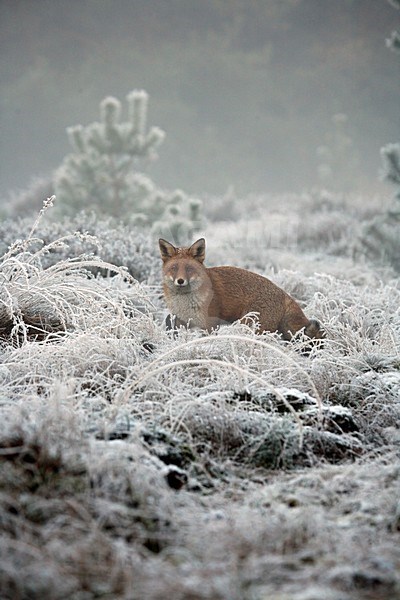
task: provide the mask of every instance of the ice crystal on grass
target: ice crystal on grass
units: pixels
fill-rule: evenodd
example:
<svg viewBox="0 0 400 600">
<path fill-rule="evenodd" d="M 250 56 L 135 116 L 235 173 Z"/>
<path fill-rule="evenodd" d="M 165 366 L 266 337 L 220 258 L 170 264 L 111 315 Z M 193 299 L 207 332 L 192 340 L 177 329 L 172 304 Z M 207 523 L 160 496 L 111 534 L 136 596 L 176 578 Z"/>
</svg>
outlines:
<svg viewBox="0 0 400 600">
<path fill-rule="evenodd" d="M 38 237 L 42 242 L 41 263 L 44 268 L 51 266 L 63 259 L 70 259 L 82 254 L 94 253 L 111 265 L 126 267 L 131 275 L 139 281 L 147 281 L 154 284 L 154 276 L 157 272 L 159 260 L 154 244 L 154 240 L 139 227 L 129 227 L 118 222 L 111 217 L 98 217 L 93 213 L 80 212 L 72 218 L 65 218 L 57 222 L 42 219 L 38 224 L 36 232 Z M 0 252 L 5 253 L 9 247 L 22 243 L 31 227 L 31 219 L 27 217 L 22 219 L 14 220 L 9 219 L 0 223 Z M 106 267 L 91 267 L 92 272 L 107 275 L 109 271 Z"/>
<path fill-rule="evenodd" d="M 269 268 L 271 247 L 234 244 L 240 233 L 245 240 L 244 222 L 208 225 L 210 264 L 235 263 L 270 277 L 300 302 L 306 314 L 320 319 L 327 334 L 324 345 L 305 356 L 303 338 L 285 344 L 276 333 L 256 334 L 256 329 L 236 322 L 210 334 L 182 329 L 175 336 L 165 330 L 156 239 L 137 229 L 118 225 L 112 220 L 82 214 L 51 226 L 41 219 L 34 228 L 26 219 L 2 225 L 0 272 L 0 528 L 1 532 L 0 595 L 5 598 L 116 598 L 231 600 L 278 597 L 300 600 L 323 597 L 335 600 L 368 600 L 372 597 L 397 597 L 400 588 L 398 538 L 400 347 L 399 281 L 367 260 L 360 264 L 341 254 L 356 227 L 350 215 L 342 239 L 333 235 L 326 255 L 317 229 L 299 237 L 299 246 L 274 249 L 275 270 Z"/>
</svg>

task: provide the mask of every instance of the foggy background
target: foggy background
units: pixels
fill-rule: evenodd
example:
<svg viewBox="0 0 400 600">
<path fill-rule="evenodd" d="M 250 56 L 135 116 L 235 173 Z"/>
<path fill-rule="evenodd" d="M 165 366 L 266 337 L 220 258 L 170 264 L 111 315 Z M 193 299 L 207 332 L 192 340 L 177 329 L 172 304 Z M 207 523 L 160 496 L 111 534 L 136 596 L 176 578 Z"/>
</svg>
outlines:
<svg viewBox="0 0 400 600">
<path fill-rule="evenodd" d="M 372 192 L 389 189 L 378 181 L 381 145 L 399 140 L 400 71 L 398 58 L 385 47 L 385 40 L 397 25 L 399 13 L 383 0 L 95 0 L 0 0 L 0 112 L 1 116 L 0 181 L 1 203 L 10 190 L 26 188 L 34 176 L 50 177 L 70 149 L 64 128 L 80 123 L 86 125 L 99 118 L 99 102 L 107 95 L 117 96 L 126 108 L 125 96 L 131 89 L 144 89 L 150 94 L 149 123 L 165 129 L 167 136 L 159 151 L 159 159 L 147 171 L 158 185 L 169 189 L 180 187 L 190 193 L 225 193 L 231 185 L 238 193 L 300 191 L 322 183 L 317 171 L 328 149 L 334 156 L 334 172 L 328 186 L 338 190 Z"/>
</svg>

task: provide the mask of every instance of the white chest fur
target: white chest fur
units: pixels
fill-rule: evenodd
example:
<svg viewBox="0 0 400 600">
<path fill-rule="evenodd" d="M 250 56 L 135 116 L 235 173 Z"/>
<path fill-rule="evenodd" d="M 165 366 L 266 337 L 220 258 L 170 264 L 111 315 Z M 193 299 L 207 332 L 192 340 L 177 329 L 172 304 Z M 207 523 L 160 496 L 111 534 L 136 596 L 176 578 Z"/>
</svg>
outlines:
<svg viewBox="0 0 400 600">
<path fill-rule="evenodd" d="M 172 314 L 176 315 L 181 321 L 189 323 L 192 327 L 207 328 L 207 310 L 208 302 L 195 292 L 185 293 L 177 292 L 175 293 L 171 293 L 167 299 L 167 305 Z"/>
</svg>

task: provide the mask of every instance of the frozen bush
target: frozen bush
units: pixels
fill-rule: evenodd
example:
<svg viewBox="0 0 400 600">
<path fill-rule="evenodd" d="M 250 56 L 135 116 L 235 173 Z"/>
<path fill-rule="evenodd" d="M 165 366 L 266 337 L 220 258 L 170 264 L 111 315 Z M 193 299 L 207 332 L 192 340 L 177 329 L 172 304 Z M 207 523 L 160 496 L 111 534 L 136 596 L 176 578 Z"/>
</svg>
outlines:
<svg viewBox="0 0 400 600">
<path fill-rule="evenodd" d="M 400 272 L 400 143 L 389 143 L 381 149 L 382 165 L 382 169 L 381 173 L 382 179 L 387 181 L 396 186 L 396 191 L 391 204 L 386 212 L 377 215 L 367 223 L 363 229 L 361 237 L 361 243 L 365 249 L 366 254 L 374 260 L 389 264 L 398 272 Z M 387 41 L 387 46 L 393 50 L 399 51 L 400 45 L 400 36 L 398 31 L 394 31 L 391 36 Z M 396 9 L 400 8 L 399 3 L 395 0 L 390 0 L 391 5 Z"/>
<path fill-rule="evenodd" d="M 41 253 L 41 265 L 46 268 L 61 260 L 67 260 L 83 253 L 95 253 L 106 262 L 118 266 L 124 266 L 135 279 L 148 282 L 154 284 L 155 276 L 158 271 L 159 265 L 158 250 L 155 242 L 150 233 L 137 225 L 130 225 L 124 224 L 110 216 L 105 215 L 97 217 L 94 212 L 88 213 L 83 211 L 72 217 L 64 217 L 55 222 L 47 219 L 42 219 L 38 224 L 36 234 L 42 242 L 32 242 L 31 248 L 41 245 L 50 246 L 49 250 Z M 5 253 L 15 240 L 24 238 L 30 230 L 32 218 L 26 217 L 17 219 L 7 219 L 0 223 L 0 253 Z M 107 275 L 107 269 L 92 267 L 92 271 Z M 58 239 L 68 237 L 68 243 L 52 244 Z"/>
<path fill-rule="evenodd" d="M 166 192 L 157 187 L 147 175 L 137 171 L 137 164 L 154 160 L 157 156 L 156 151 L 163 141 L 165 133 L 158 127 L 147 128 L 148 94 L 143 91 L 134 90 L 127 95 L 128 109 L 128 121 L 121 121 L 121 104 L 117 98 L 106 97 L 100 104 L 100 121 L 87 126 L 78 125 L 67 130 L 72 153 L 65 157 L 63 163 L 56 173 L 54 183 L 59 213 L 72 215 L 82 209 L 89 211 L 94 210 L 99 214 L 111 215 L 127 222 L 141 226 L 153 226 L 157 232 L 163 233 L 177 242 L 191 236 L 193 231 L 201 227 L 201 201 L 190 198 L 182 191 Z"/>
<path fill-rule="evenodd" d="M 318 317 L 328 334 L 322 348 L 303 355 L 304 339 L 285 344 L 274 333 L 259 334 L 241 323 L 230 324 L 209 335 L 183 329 L 174 336 L 161 326 L 160 263 L 155 235 L 102 218 L 82 213 L 58 223 L 9 221 L 0 228 L 0 323 L 4 324 L 0 341 L 0 530 L 1 537 L 0 596 L 6 598 L 78 598 L 231 600 L 278 597 L 294 599 L 365 600 L 375 597 L 397 597 L 400 588 L 398 538 L 400 524 L 399 489 L 400 295 L 398 280 L 373 266 L 357 263 L 334 253 L 335 236 L 328 250 L 314 230 L 301 244 L 274 249 L 288 268 L 269 269 L 271 249 L 250 232 L 248 221 L 209 224 L 205 234 L 210 250 L 210 264 L 236 264 L 265 274 L 298 299 L 307 315 Z M 322 202 L 320 195 L 283 197 L 278 210 L 297 206 L 299 227 L 306 226 Z M 121 264 L 139 272 L 146 285 L 133 281 Z M 334 212 L 335 199 L 324 198 L 326 215 Z M 285 215 L 267 221 L 271 232 Z M 342 236 L 352 238 L 351 218 Z"/>
</svg>

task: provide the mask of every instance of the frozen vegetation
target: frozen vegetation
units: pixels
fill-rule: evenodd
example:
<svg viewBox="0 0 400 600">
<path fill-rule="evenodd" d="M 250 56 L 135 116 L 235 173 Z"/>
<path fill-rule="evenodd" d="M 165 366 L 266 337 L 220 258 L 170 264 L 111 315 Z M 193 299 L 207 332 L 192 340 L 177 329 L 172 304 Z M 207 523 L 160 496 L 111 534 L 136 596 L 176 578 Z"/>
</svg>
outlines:
<svg viewBox="0 0 400 600">
<path fill-rule="evenodd" d="M 386 210 L 380 199 L 316 193 L 293 196 L 204 198 L 204 219 L 201 231 L 208 243 L 207 265 L 232 264 L 263 273 L 298 299 L 307 315 L 319 319 L 328 334 L 323 348 L 304 354 L 304 339 L 286 345 L 274 334 L 257 335 L 254 328 L 234 323 L 209 335 L 183 330 L 175 338 L 165 330 L 157 236 L 149 229 L 86 213 L 51 220 L 54 209 L 46 204 L 37 222 L 29 216 L 0 222 L 0 531 L 0 597 L 12 600 L 88 599 L 95 598 L 146 600 L 328 600 L 393 599 L 400 596 L 400 462 L 400 286 L 392 256 L 397 239 L 384 238 L 380 254 L 368 250 L 364 225 Z"/>
</svg>

